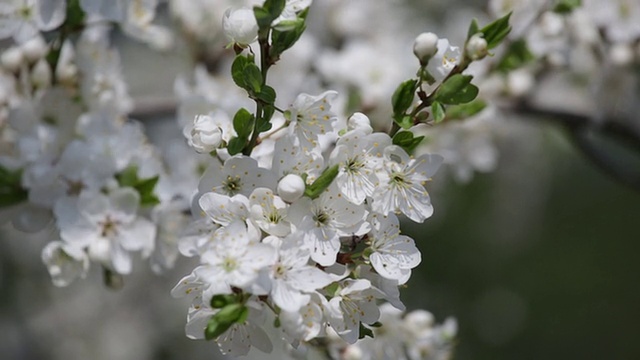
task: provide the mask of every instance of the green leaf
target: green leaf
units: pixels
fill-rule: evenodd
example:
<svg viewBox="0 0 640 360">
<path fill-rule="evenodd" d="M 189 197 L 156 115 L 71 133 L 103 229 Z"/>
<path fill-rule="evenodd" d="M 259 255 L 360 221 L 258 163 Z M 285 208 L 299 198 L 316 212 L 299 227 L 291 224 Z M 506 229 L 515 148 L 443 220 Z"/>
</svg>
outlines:
<svg viewBox="0 0 640 360">
<path fill-rule="evenodd" d="M 250 60 L 245 56 L 241 55 L 237 55 L 235 58 L 231 68 L 232 77 L 237 86 L 242 87 L 240 88 L 247 89 L 247 84 L 245 80 L 244 73 L 244 69 Z"/>
<path fill-rule="evenodd" d="M 154 177 L 140 180 L 134 187 L 140 195 L 140 202 L 141 206 L 151 206 L 156 205 L 160 203 L 160 201 L 154 193 L 153 195 L 153 191 L 159 179 L 159 175 Z"/>
<path fill-rule="evenodd" d="M 275 102 L 276 97 L 276 93 L 274 89 L 272 87 L 265 85 L 260 92 L 256 93 L 255 97 L 261 101 L 267 104 L 274 104 Z"/>
<path fill-rule="evenodd" d="M 250 62 L 245 65 L 243 70 L 243 74 L 245 78 L 244 82 L 247 86 L 245 89 L 251 93 L 257 94 L 261 92 L 262 86 L 264 82 L 261 71 L 255 63 Z"/>
<path fill-rule="evenodd" d="M 64 26 L 66 26 L 72 29 L 82 26 L 85 18 L 85 14 L 80 5 L 80 0 L 69 0 L 67 5 L 66 18 Z"/>
<path fill-rule="evenodd" d="M 251 114 L 247 109 L 241 108 L 235 115 L 233 121 L 233 126 L 239 138 L 247 138 L 250 136 L 253 129 L 255 119 L 253 114 Z"/>
<path fill-rule="evenodd" d="M 247 56 L 241 55 L 237 55 L 234 60 L 231 70 L 233 81 L 240 87 L 246 90 L 251 95 L 258 93 L 261 91 L 264 81 L 260 70 L 253 60 L 252 60 Z"/>
<path fill-rule="evenodd" d="M 360 321 L 359 335 L 359 339 L 362 339 L 366 337 L 374 338 L 374 335 L 372 330 L 367 327 L 365 327 Z"/>
<path fill-rule="evenodd" d="M 123 187 L 134 187 L 138 181 L 138 170 L 137 166 L 129 166 L 119 173 L 116 177 L 120 186 Z"/>
<path fill-rule="evenodd" d="M 414 125 L 412 117 L 408 115 L 404 115 L 399 117 L 394 117 L 394 121 L 402 128 L 404 129 L 408 129 L 412 127 Z"/>
<path fill-rule="evenodd" d="M 230 139 L 229 143 L 228 144 L 227 149 L 230 155 L 234 155 L 242 152 L 247 143 L 247 139 L 245 138 L 233 137 L 235 138 Z"/>
<path fill-rule="evenodd" d="M 281 29 L 279 24 L 278 29 L 274 29 L 271 35 L 271 44 L 270 55 L 273 61 L 278 60 L 282 53 L 293 46 L 299 39 L 307 27 L 303 18 L 296 18 L 296 19 L 287 24 L 287 29 Z"/>
<path fill-rule="evenodd" d="M 476 19 L 474 18 L 471 22 L 468 30 L 467 37 L 467 41 L 474 35 L 479 32 L 480 32 L 480 30 Z"/>
<path fill-rule="evenodd" d="M 413 133 L 409 131 L 400 131 L 394 135 L 392 140 L 393 144 L 401 147 L 409 154 L 413 152 L 417 146 L 421 143 L 425 136 L 414 137 Z"/>
<path fill-rule="evenodd" d="M 445 117 L 445 109 L 443 105 L 439 102 L 438 101 L 434 101 L 431 106 L 432 114 L 434 118 L 434 120 L 436 124 L 441 122 Z"/>
<path fill-rule="evenodd" d="M 234 323 L 243 323 L 246 319 L 248 315 L 248 308 L 242 304 L 235 303 L 237 304 L 231 304 L 224 307 L 217 313 L 211 317 L 205 329 L 205 338 L 208 340 L 214 339 L 218 337 L 228 330 Z"/>
<path fill-rule="evenodd" d="M 435 96 L 435 100 L 443 104 L 461 104 L 470 102 L 475 99 L 479 91 L 475 85 L 471 84 L 472 76 L 468 75 L 457 74 L 452 76 L 441 85 L 436 92 Z"/>
<path fill-rule="evenodd" d="M 254 15 L 258 24 L 259 28 L 262 30 L 270 28 L 272 22 L 277 18 L 278 18 L 284 9 L 287 0 L 266 0 L 262 7 L 254 7 Z"/>
<path fill-rule="evenodd" d="M 118 182 L 121 187 L 130 187 L 137 191 L 140 197 L 140 206 L 151 206 L 159 204 L 161 202 L 153 192 L 160 176 L 153 176 L 155 177 L 141 179 L 138 175 L 138 167 L 135 165 L 131 165 L 115 176 Z"/>
<path fill-rule="evenodd" d="M 210 303 L 211 307 L 215 309 L 219 309 L 224 307 L 230 304 L 233 304 L 238 302 L 238 300 L 237 296 L 233 295 L 224 294 L 220 294 L 218 295 L 214 295 L 211 299 Z"/>
<path fill-rule="evenodd" d="M 20 203 L 28 198 L 28 191 L 22 188 L 21 182 L 22 174 L 22 169 L 12 170 L 0 166 L 0 207 L 4 207 L 14 205 Z"/>
<path fill-rule="evenodd" d="M 511 26 L 509 24 L 509 20 L 512 13 L 511 12 L 503 17 L 487 25 L 480 30 L 482 33 L 484 38 L 487 42 L 487 49 L 492 49 L 499 45 L 502 40 L 508 35 L 511 30 Z"/>
<path fill-rule="evenodd" d="M 465 119 L 470 117 L 480 112 L 487 106 L 486 102 L 480 99 L 477 99 L 469 103 L 458 105 L 454 105 L 447 108 L 446 115 L 447 118 L 452 120 L 455 119 Z"/>
<path fill-rule="evenodd" d="M 562 14 L 569 14 L 575 9 L 581 6 L 582 2 L 581 0 L 558 0 L 554 8 L 553 9 L 554 12 Z"/>
<path fill-rule="evenodd" d="M 527 44 L 525 39 L 520 39 L 515 41 L 510 44 L 508 49 L 496 67 L 499 71 L 506 72 L 519 68 L 532 61 L 535 60 L 535 56 L 529 51 Z"/>
<path fill-rule="evenodd" d="M 413 103 L 414 98 L 416 89 L 418 85 L 418 80 L 412 79 L 404 82 L 399 85 L 395 91 L 392 97 L 392 101 L 393 111 L 395 117 L 401 118 Z"/>
<path fill-rule="evenodd" d="M 337 164 L 333 166 L 326 169 L 312 184 L 307 186 L 305 190 L 305 196 L 309 197 L 313 199 L 317 198 L 320 194 L 328 188 L 339 172 L 339 166 Z"/>
<path fill-rule="evenodd" d="M 275 107 L 272 105 L 267 105 L 263 107 L 263 116 L 262 118 L 257 125 L 256 130 L 260 133 L 270 130 L 272 127 L 272 125 L 270 121 L 275 111 Z"/>
</svg>

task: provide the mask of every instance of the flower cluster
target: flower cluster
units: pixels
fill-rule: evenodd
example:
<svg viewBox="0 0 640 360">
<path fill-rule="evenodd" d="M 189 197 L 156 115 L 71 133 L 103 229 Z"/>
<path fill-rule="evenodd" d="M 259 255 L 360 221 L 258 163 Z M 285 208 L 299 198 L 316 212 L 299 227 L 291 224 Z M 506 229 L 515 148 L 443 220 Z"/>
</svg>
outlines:
<svg viewBox="0 0 640 360">
<path fill-rule="evenodd" d="M 0 160 L 2 205 L 8 207 L 2 216 L 21 230 L 36 233 L 54 220 L 56 239 L 43 247 L 42 256 L 56 286 L 64 286 L 86 275 L 91 262 L 99 263 L 112 277 L 127 274 L 132 271 L 132 253 L 141 252 L 145 258 L 152 256 L 152 265 L 157 271 L 171 266 L 178 253 L 176 249 L 169 249 L 161 244 L 167 232 L 151 220 L 169 213 L 180 214 L 181 209 L 172 207 L 181 189 L 171 187 L 171 180 L 157 150 L 149 144 L 141 124 L 126 118 L 133 105 L 121 72 L 118 52 L 109 45 L 109 26 L 96 24 L 85 28 L 75 44 L 65 38 L 49 45 L 38 32 L 30 38 L 9 48 L 2 54 L 0 72 L 0 92 L 3 96 L 0 135 L 3 144 Z M 40 2 L 26 2 L 51 10 Z M 32 16 L 46 16 L 41 11 Z M 14 36 L 22 37 L 21 33 L 13 31 Z"/>
<path fill-rule="evenodd" d="M 261 167 L 252 155 L 217 155 L 225 160 L 211 166 L 203 175 L 194 200 L 194 212 L 199 217 L 189 227 L 188 234 L 180 240 L 179 247 L 183 255 L 200 257 L 200 265 L 177 285 L 173 292 L 176 296 L 193 295 L 194 301 L 189 314 L 188 335 L 195 338 L 204 338 L 207 319 L 239 303 L 250 308 L 247 319 L 216 337 L 222 351 L 237 355 L 246 353 L 252 343 L 264 337 L 251 334 L 266 325 L 260 321 L 266 311 L 274 311 L 288 340 L 292 345 L 325 335 L 328 324 L 342 338 L 352 344 L 360 337 L 362 324 L 374 324 L 379 318 L 378 300 L 385 300 L 402 309 L 397 287 L 405 283 L 422 258 L 413 240 L 401 234 L 397 214 L 403 214 L 417 222 L 425 220 L 434 212 L 425 185 L 436 172 L 442 160 L 438 155 L 423 155 L 414 159 L 386 134 L 373 132 L 366 116 L 357 113 L 346 122 L 340 122 L 331 109 L 331 101 L 337 94 L 330 90 L 317 96 L 301 94 L 288 110 L 288 126 L 269 136 L 277 141 L 261 143 L 254 151 L 270 166 Z M 221 296 L 231 296 L 233 300 L 221 308 L 212 308 L 209 302 Z M 197 125 L 203 118 L 196 118 L 196 125 L 189 133 L 191 144 L 202 137 Z M 249 335 L 247 342 L 237 338 Z"/>
<path fill-rule="evenodd" d="M 161 50 L 171 45 L 173 35 L 153 23 L 158 1 L 112 0 L 16 0 L 0 6 L 0 38 L 13 38 L 15 43 L 0 55 L 0 205 L 16 227 L 37 232 L 53 220 L 55 239 L 43 248 L 42 258 L 56 286 L 65 286 L 87 274 L 91 262 L 104 269 L 107 283 L 116 286 L 120 276 L 131 273 L 136 252 L 149 259 L 155 272 L 171 268 L 179 252 L 199 264 L 173 288 L 172 295 L 191 299 L 186 329 L 189 338 L 215 340 L 225 354 L 244 355 L 253 347 L 269 352 L 273 347 L 266 333 L 275 334 L 299 353 L 321 346 L 334 358 L 448 358 L 456 329 L 453 320 L 437 327 L 429 313 L 418 311 L 405 314 L 398 288 L 405 286 L 422 258 L 414 240 L 400 232 L 401 218 L 421 223 L 434 214 L 427 186 L 445 159 L 459 167 L 460 178 L 467 181 L 474 170 L 489 171 L 495 162 L 495 151 L 477 152 L 482 146 L 493 151 L 490 140 L 478 134 L 486 122 L 454 123 L 456 111 L 466 118 L 476 115 L 488 104 L 478 102 L 470 64 L 487 56 L 509 33 L 508 15 L 482 28 L 473 21 L 463 46 L 457 47 L 431 33 L 393 38 L 404 14 L 398 6 L 380 2 L 327 2 L 317 6 L 335 21 L 334 34 L 342 49 L 320 46 L 315 38 L 302 38 L 312 0 L 277 0 L 237 2 L 170 1 L 170 9 L 188 36 L 197 61 L 207 62 L 207 51 L 199 52 L 199 40 L 224 34 L 227 52 L 235 55 L 229 79 L 208 73 L 211 63 L 196 65 L 193 75 L 177 78 L 178 121 L 185 139 L 160 151 L 148 141 L 141 124 L 128 118 L 134 106 L 122 74 L 119 54 L 109 43 L 110 26 L 116 24 L 125 34 Z M 364 17 L 377 18 L 395 14 L 376 34 L 367 32 Z M 447 121 L 443 135 L 423 129 Z M 223 24 L 209 32 L 212 15 Z M 402 46 L 412 42 L 417 61 Z M 322 91 L 323 83 L 340 91 Z M 448 134 L 464 133 L 463 140 Z M 187 145 L 199 155 L 186 153 Z M 381 55 L 379 48 L 393 49 Z M 255 102 L 255 111 L 246 110 Z"/>
</svg>

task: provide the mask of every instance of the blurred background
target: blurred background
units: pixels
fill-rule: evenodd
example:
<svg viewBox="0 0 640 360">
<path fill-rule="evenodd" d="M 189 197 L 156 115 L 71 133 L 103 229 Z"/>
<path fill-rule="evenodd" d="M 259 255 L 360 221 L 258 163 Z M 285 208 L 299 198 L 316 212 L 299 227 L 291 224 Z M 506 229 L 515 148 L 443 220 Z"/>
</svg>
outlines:
<svg viewBox="0 0 640 360">
<path fill-rule="evenodd" d="M 404 224 L 404 231 L 416 240 L 423 259 L 401 296 L 409 309 L 429 309 L 439 321 L 455 316 L 460 327 L 454 359 L 640 359 L 638 324 L 640 320 L 640 229 L 640 193 L 612 179 L 586 159 L 562 127 L 532 117 L 508 116 L 504 132 L 495 140 L 499 155 L 497 170 L 487 174 L 476 174 L 469 183 L 460 184 L 443 169 L 429 186 L 436 214 L 422 225 Z M 98 267 L 93 267 L 88 278 L 63 289 L 54 287 L 40 258 L 41 249 L 53 235 L 51 231 L 27 236 L 4 225 L 0 233 L 0 359 L 221 359 L 215 344 L 188 340 L 183 333 L 188 302 L 168 296 L 176 281 L 193 269 L 191 259 L 180 258 L 175 268 L 160 276 L 152 274 L 147 263 L 139 259 L 121 291 L 104 288 Z M 124 69 L 133 97 L 140 99 L 172 99 L 174 74 L 186 68 L 184 55 L 177 51 L 159 54 L 118 36 L 115 41 L 122 50 Z M 428 30 L 447 29 L 447 19 L 464 18 L 467 23 L 484 5 L 474 1 L 456 1 L 470 12 L 468 16 L 449 1 L 412 2 L 424 15 Z M 173 117 L 143 119 L 153 141 L 180 136 Z M 630 161 L 628 166 L 640 168 L 640 162 Z M 268 358 L 259 354 L 254 359 Z"/>
</svg>

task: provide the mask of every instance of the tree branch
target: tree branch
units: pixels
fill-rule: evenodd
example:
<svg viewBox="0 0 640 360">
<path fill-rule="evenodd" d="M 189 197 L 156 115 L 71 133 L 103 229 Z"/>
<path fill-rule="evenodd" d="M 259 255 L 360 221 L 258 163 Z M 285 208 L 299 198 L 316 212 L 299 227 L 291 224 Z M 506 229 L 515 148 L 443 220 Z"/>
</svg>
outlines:
<svg viewBox="0 0 640 360">
<path fill-rule="evenodd" d="M 619 158 L 599 145 L 593 135 L 597 134 L 613 140 L 624 145 L 640 159 L 640 129 L 633 127 L 631 122 L 612 117 L 606 117 L 600 121 L 595 122 L 592 117 L 582 114 L 578 114 L 555 109 L 549 109 L 539 108 L 525 101 L 521 101 L 509 110 L 515 113 L 558 124 L 566 129 L 578 150 L 594 165 L 602 171 L 617 181 L 640 192 L 640 170 L 622 163 Z"/>
</svg>

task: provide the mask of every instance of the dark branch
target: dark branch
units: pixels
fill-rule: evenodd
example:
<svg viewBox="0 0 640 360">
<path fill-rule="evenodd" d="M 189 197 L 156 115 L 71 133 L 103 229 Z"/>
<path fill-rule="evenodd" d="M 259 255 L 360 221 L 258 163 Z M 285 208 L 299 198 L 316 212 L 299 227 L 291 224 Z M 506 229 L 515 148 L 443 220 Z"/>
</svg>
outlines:
<svg viewBox="0 0 640 360">
<path fill-rule="evenodd" d="M 619 158 L 605 149 L 598 143 L 596 135 L 613 140 L 624 145 L 640 159 L 640 129 L 632 127 L 633 122 L 611 117 L 606 117 L 597 121 L 587 115 L 568 112 L 562 110 L 538 108 L 522 100 L 509 110 L 515 113 L 530 117 L 534 117 L 538 120 L 548 121 L 563 126 L 568 132 L 575 145 L 594 165 L 617 181 L 640 192 L 640 171 L 621 162 Z"/>
</svg>

